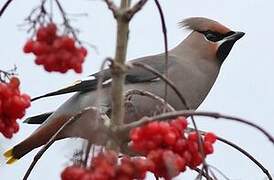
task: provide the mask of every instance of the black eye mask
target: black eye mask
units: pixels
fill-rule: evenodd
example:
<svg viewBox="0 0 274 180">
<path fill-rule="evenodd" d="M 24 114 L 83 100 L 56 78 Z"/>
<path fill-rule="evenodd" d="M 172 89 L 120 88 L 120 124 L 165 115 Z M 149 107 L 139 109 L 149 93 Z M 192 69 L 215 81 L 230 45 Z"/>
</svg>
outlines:
<svg viewBox="0 0 274 180">
<path fill-rule="evenodd" d="M 205 38 L 210 41 L 213 42 L 217 42 L 228 36 L 229 36 L 235 33 L 236 32 L 231 31 L 225 34 L 221 34 L 221 33 L 209 30 L 205 31 L 200 31 L 200 33 L 204 34 Z"/>
</svg>

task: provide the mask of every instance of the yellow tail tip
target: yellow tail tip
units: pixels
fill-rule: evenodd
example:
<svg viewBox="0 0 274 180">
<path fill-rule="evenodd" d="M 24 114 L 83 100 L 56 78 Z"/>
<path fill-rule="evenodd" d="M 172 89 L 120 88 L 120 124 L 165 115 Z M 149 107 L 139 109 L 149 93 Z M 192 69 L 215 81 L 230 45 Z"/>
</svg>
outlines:
<svg viewBox="0 0 274 180">
<path fill-rule="evenodd" d="M 3 154 L 5 158 L 9 159 L 10 158 L 13 156 L 13 148 L 12 148 L 8 150 Z"/>
<path fill-rule="evenodd" d="M 17 159 L 13 157 L 11 157 L 11 158 L 7 160 L 6 164 L 9 164 L 10 165 L 16 162 L 18 159 Z"/>
<path fill-rule="evenodd" d="M 14 157 L 13 156 L 13 148 L 12 148 L 8 150 L 3 154 L 4 156 L 7 160 L 6 164 L 12 164 L 16 162 L 18 160 Z"/>
</svg>

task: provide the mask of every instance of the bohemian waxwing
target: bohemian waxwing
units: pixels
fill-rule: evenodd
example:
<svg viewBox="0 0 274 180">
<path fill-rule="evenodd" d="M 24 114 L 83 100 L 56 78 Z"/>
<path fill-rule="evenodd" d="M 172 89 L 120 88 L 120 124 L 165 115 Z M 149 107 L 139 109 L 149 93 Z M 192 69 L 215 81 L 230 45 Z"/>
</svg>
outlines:
<svg viewBox="0 0 274 180">
<path fill-rule="evenodd" d="M 208 94 L 216 79 L 222 64 L 228 55 L 235 42 L 243 36 L 244 32 L 235 32 L 215 21 L 206 18 L 198 17 L 194 17 L 183 20 L 180 25 L 192 31 L 187 38 L 174 48 L 169 51 L 168 74 L 169 79 L 175 84 L 184 97 L 190 109 L 196 109 L 202 102 Z M 79 82 L 69 87 L 36 98 L 34 99 L 72 92 L 77 92 L 63 104 L 54 112 L 35 116 L 27 119 L 26 122 L 32 124 L 44 123 L 27 138 L 15 146 L 4 154 L 8 159 L 7 163 L 12 163 L 34 149 L 46 143 L 68 119 L 87 107 L 94 106 L 97 98 L 96 87 L 99 75 L 103 74 L 104 84 L 101 94 L 99 105 L 101 111 L 107 113 L 111 112 L 111 101 L 110 94 L 111 74 L 109 68 L 100 73 L 93 74 L 94 79 Z M 69 137 L 80 137 L 85 138 L 96 144 L 103 144 L 106 140 L 107 136 L 104 132 L 100 130 L 102 123 L 95 120 L 96 112 L 91 111 L 82 115 L 78 120 L 71 124 L 61 133 L 57 139 Z M 146 90 L 164 98 L 164 93 L 165 83 L 154 75 L 141 68 L 134 68 L 128 70 L 126 77 L 125 91 L 131 89 Z M 125 119 L 126 122 L 139 119 L 144 116 L 152 116 L 157 109 L 157 104 L 148 97 L 135 96 L 131 101 L 134 108 L 126 108 Z M 150 65 L 161 73 L 164 73 L 165 57 L 164 53 L 133 60 Z M 187 109 L 181 102 L 172 89 L 168 89 L 167 102 L 177 110 Z"/>
</svg>

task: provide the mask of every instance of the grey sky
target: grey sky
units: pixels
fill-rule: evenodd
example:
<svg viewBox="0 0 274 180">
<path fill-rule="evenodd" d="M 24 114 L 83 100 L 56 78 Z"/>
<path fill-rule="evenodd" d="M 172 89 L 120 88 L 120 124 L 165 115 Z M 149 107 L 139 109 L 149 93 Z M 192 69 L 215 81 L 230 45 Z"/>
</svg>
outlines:
<svg viewBox="0 0 274 180">
<path fill-rule="evenodd" d="M 199 109 L 206 111 L 217 111 L 222 113 L 235 115 L 247 119 L 260 125 L 273 134 L 274 132 L 273 119 L 274 83 L 273 79 L 274 75 L 274 49 L 273 45 L 274 39 L 274 15 L 273 10 L 274 2 L 270 0 L 227 1 L 223 0 L 194 0 L 190 1 L 180 0 L 161 1 L 165 13 L 168 27 L 169 44 L 171 48 L 178 44 L 188 33 L 178 28 L 177 23 L 184 18 L 192 16 L 204 16 L 218 21 L 232 29 L 246 32 L 245 37 L 236 43 L 232 51 L 224 63 L 217 81 L 209 95 Z M 18 30 L 17 25 L 21 24 L 32 8 L 38 3 L 34 0 L 22 1 L 14 1 L 0 20 L 0 38 L 2 42 L 0 46 L 1 62 L 0 69 L 10 69 L 16 63 L 22 82 L 22 90 L 33 96 L 40 95 L 51 90 L 55 90 L 68 84 L 77 79 L 82 78 L 97 71 L 102 61 L 105 57 L 113 55 L 115 42 L 115 22 L 103 2 L 99 1 L 89 1 L 85 0 L 77 1 L 68 0 L 63 2 L 67 11 L 73 13 L 89 13 L 89 17 L 81 17 L 73 23 L 83 31 L 79 37 L 83 40 L 96 45 L 99 51 L 98 55 L 91 47 L 86 61 L 83 75 L 77 75 L 72 72 L 65 75 L 54 73 L 49 74 L 33 63 L 33 56 L 23 54 L 21 49 L 28 36 L 24 31 Z M 201 129 L 209 130 L 234 142 L 246 149 L 274 174 L 274 151 L 273 146 L 264 136 L 254 129 L 237 123 L 220 120 L 197 119 L 198 125 Z M 161 29 L 158 13 L 155 8 L 153 1 L 149 1 L 145 9 L 132 20 L 128 55 L 129 59 L 162 52 L 163 48 Z M 221 170 L 232 179 L 242 179 L 259 180 L 265 178 L 262 172 L 246 158 L 234 150 L 223 144 L 217 142 L 215 154 L 208 158 L 208 162 Z M 74 140 L 63 140 L 54 144 L 37 164 L 30 178 L 31 180 L 44 179 L 59 179 L 59 174 L 68 161 L 72 151 L 71 148 L 78 145 Z M 4 159 L 0 157 L 0 178 L 4 180 L 8 179 L 15 180 L 22 178 L 32 159 L 37 150 L 34 150 L 12 166 L 4 166 Z M 32 115 L 53 110 L 69 96 L 45 99 L 33 103 L 27 114 Z M 12 140 L 7 140 L 0 135 L 0 154 L 30 134 L 37 127 L 21 124 L 21 129 Z M 188 177 L 196 173 L 187 173 L 179 178 Z M 6 0 L 0 0 L 1 6 Z"/>
</svg>

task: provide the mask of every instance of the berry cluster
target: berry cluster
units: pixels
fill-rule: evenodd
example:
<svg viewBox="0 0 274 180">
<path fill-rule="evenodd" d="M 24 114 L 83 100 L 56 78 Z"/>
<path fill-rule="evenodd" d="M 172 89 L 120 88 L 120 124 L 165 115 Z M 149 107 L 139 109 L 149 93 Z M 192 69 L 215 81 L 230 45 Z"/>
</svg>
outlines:
<svg viewBox="0 0 274 180">
<path fill-rule="evenodd" d="M 55 71 L 63 73 L 67 72 L 69 69 L 73 69 L 75 72 L 80 73 L 82 72 L 82 65 L 87 54 L 87 50 L 83 47 L 76 47 L 75 40 L 67 35 L 60 35 L 62 36 L 57 35 L 57 28 L 54 23 L 50 23 L 45 26 L 41 26 L 36 33 L 36 40 L 30 40 L 25 43 L 23 50 L 26 53 L 33 53 L 36 57 L 35 63 L 38 65 L 43 65 L 45 70 L 49 72 Z"/>
<path fill-rule="evenodd" d="M 130 135 L 131 141 L 132 139 L 131 148 L 135 151 L 141 153 L 147 156 L 148 159 L 153 161 L 157 165 L 153 172 L 154 174 L 164 178 L 169 179 L 177 175 L 181 172 L 185 171 L 186 167 L 194 168 L 198 166 L 202 163 L 203 159 L 202 154 L 199 149 L 199 141 L 197 132 L 192 132 L 188 134 L 184 133 L 187 126 L 187 120 L 183 117 L 178 117 L 177 119 L 166 122 L 159 122 L 155 121 L 146 125 L 142 127 L 138 127 L 131 130 Z M 205 155 L 212 154 L 213 152 L 213 144 L 216 140 L 216 136 L 212 133 L 206 133 L 202 139 L 203 143 L 203 148 Z"/>
<path fill-rule="evenodd" d="M 0 132 L 7 138 L 11 138 L 14 133 L 18 132 L 19 128 L 19 124 L 15 120 L 20 119 L 25 115 L 25 109 L 29 107 L 30 105 L 30 98 L 29 96 L 25 94 L 21 94 L 19 89 L 20 81 L 17 77 L 12 77 L 9 83 L 0 83 Z"/>
<path fill-rule="evenodd" d="M 85 169 L 79 166 L 72 166 L 68 167 L 62 172 L 61 176 L 62 180 L 121 180 L 144 179 L 147 171 L 153 169 L 153 163 L 145 159 L 124 157 L 123 157 L 118 164 L 118 158 L 117 154 L 111 151 L 106 151 L 108 152 L 101 153 L 96 157 L 92 159 L 91 165 L 89 168 Z"/>
</svg>

